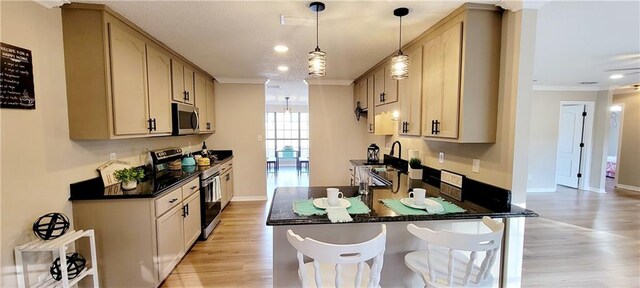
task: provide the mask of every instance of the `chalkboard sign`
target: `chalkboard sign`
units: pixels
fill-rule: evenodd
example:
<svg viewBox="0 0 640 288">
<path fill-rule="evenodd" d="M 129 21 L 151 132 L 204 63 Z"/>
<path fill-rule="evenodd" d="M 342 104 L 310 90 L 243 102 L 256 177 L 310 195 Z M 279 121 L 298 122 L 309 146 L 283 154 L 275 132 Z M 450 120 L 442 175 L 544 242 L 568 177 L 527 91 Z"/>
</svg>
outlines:
<svg viewBox="0 0 640 288">
<path fill-rule="evenodd" d="M 35 109 L 35 98 L 33 74 L 32 57 L 31 51 L 29 50 L 3 43 L 0 43 L 0 108 Z"/>
</svg>

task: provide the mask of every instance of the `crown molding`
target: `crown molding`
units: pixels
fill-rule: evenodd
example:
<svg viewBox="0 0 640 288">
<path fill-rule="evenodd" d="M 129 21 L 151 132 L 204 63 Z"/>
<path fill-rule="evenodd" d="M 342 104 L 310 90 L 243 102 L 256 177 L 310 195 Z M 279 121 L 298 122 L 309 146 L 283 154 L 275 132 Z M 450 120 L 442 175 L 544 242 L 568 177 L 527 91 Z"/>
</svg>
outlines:
<svg viewBox="0 0 640 288">
<path fill-rule="evenodd" d="M 538 10 L 543 6 L 551 0 L 502 0 L 495 4 L 495 5 L 507 10 L 515 12 L 519 11 L 523 9 L 529 9 Z"/>
<path fill-rule="evenodd" d="M 40 5 L 49 9 L 53 8 L 57 8 L 65 4 L 68 4 L 72 2 L 69 0 L 34 0 L 32 1 Z"/>
<path fill-rule="evenodd" d="M 219 83 L 226 84 L 266 84 L 266 83 L 268 79 L 266 78 L 241 78 L 221 77 L 215 77 L 215 78 Z"/>
<path fill-rule="evenodd" d="M 598 91 L 605 90 L 598 86 L 589 86 L 567 85 L 533 85 L 533 90 L 536 91 Z"/>
<path fill-rule="evenodd" d="M 310 85 L 327 85 L 344 86 L 348 86 L 352 84 L 354 80 L 344 79 L 332 79 L 312 78 L 308 78 L 310 79 L 306 79 L 307 84 Z"/>
</svg>

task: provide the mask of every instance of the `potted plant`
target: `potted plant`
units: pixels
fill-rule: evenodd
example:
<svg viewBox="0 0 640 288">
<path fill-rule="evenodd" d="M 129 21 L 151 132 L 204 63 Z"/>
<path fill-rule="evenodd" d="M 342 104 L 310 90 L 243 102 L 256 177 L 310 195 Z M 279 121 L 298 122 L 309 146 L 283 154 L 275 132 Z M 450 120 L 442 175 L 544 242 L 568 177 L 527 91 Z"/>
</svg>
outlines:
<svg viewBox="0 0 640 288">
<path fill-rule="evenodd" d="M 144 178 L 144 170 L 140 167 L 135 168 L 127 168 L 119 170 L 114 171 L 114 175 L 115 179 L 121 182 L 122 189 L 127 190 L 132 190 L 136 188 L 138 181 Z"/>
<path fill-rule="evenodd" d="M 418 158 L 412 158 L 409 160 L 409 164 L 408 175 L 410 179 L 422 179 L 423 173 L 422 165 L 421 164 L 421 160 Z"/>
</svg>

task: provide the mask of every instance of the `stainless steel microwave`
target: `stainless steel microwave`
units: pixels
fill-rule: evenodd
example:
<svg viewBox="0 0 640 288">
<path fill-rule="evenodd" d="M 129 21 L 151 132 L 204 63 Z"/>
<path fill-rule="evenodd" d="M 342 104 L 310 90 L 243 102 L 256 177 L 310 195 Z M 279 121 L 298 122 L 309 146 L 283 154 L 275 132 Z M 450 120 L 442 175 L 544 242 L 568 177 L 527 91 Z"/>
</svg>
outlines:
<svg viewBox="0 0 640 288">
<path fill-rule="evenodd" d="M 182 135 L 197 134 L 199 131 L 199 123 L 198 108 L 188 105 L 176 103 L 172 103 L 172 135 Z"/>
</svg>

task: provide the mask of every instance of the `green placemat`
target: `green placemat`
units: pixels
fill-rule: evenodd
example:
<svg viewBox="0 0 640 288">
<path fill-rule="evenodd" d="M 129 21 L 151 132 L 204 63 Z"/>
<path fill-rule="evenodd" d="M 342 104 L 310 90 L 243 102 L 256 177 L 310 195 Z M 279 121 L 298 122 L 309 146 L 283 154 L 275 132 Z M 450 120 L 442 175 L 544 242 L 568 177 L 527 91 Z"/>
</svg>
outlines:
<svg viewBox="0 0 640 288">
<path fill-rule="evenodd" d="M 444 212 L 436 213 L 430 213 L 425 210 L 421 209 L 415 209 L 402 204 L 400 200 L 392 199 L 381 199 L 382 203 L 396 213 L 403 216 L 408 215 L 423 215 L 438 214 L 442 214 L 459 213 L 467 211 L 462 208 L 439 197 L 437 198 L 433 198 L 429 197 L 429 199 L 433 200 L 441 204 L 444 208 Z"/>
<path fill-rule="evenodd" d="M 301 216 L 322 215 L 328 214 L 324 209 L 317 208 L 312 204 L 313 199 L 308 199 L 306 200 L 299 200 L 293 202 L 293 209 L 295 213 Z M 364 203 L 357 197 L 350 198 L 346 198 L 352 205 L 346 210 L 350 214 L 366 214 L 371 211 L 368 206 Z"/>
</svg>

